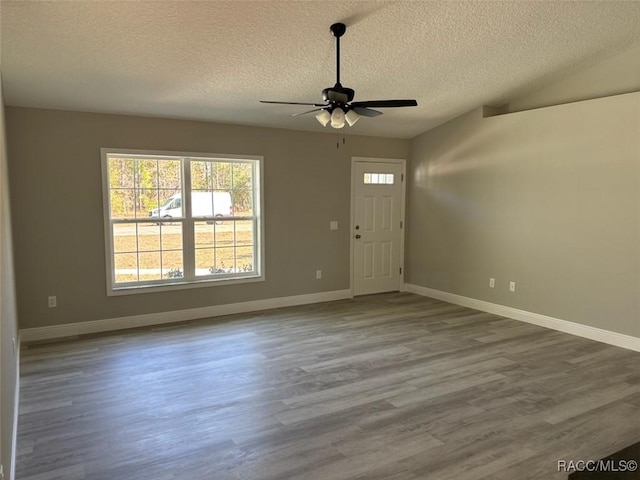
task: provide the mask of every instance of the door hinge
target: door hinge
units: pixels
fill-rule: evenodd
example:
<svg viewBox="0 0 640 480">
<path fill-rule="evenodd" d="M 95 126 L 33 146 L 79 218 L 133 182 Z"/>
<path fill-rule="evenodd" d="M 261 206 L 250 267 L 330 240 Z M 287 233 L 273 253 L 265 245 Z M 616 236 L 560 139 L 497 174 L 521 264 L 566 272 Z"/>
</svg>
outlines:
<svg viewBox="0 0 640 480">
<path fill-rule="evenodd" d="M 404 181 L 404 174 L 401 174 L 401 181 Z"/>
<path fill-rule="evenodd" d="M 399 272 L 401 275 L 402 273 L 402 267 L 400 267 Z"/>
<path fill-rule="evenodd" d="M 401 230 L 403 227 L 403 223 L 404 222 L 400 221 L 400 226 Z"/>
</svg>

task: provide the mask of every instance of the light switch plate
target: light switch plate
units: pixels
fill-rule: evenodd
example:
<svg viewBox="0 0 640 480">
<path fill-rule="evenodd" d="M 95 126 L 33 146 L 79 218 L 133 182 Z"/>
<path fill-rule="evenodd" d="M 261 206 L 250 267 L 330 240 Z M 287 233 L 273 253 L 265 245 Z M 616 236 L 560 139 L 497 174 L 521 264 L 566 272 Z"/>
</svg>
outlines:
<svg viewBox="0 0 640 480">
<path fill-rule="evenodd" d="M 330 221 L 330 230 L 338 230 L 338 222 L 336 221 Z"/>
</svg>

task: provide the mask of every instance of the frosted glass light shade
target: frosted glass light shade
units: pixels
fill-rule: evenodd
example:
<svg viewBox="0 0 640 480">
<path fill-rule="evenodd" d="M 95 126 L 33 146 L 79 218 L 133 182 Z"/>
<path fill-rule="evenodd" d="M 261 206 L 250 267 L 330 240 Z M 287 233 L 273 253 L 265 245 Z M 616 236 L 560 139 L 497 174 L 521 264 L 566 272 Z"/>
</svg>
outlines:
<svg viewBox="0 0 640 480">
<path fill-rule="evenodd" d="M 331 116 L 331 126 L 334 128 L 339 129 L 344 127 L 345 125 L 345 115 L 344 111 L 340 108 L 335 108 L 332 113 Z"/>
<path fill-rule="evenodd" d="M 346 113 L 345 118 L 349 126 L 353 126 L 358 120 L 360 117 L 355 111 L 351 110 L 350 110 Z"/>
<path fill-rule="evenodd" d="M 326 127 L 329 122 L 331 119 L 331 115 L 327 110 L 323 110 L 314 116 L 323 127 Z"/>
</svg>

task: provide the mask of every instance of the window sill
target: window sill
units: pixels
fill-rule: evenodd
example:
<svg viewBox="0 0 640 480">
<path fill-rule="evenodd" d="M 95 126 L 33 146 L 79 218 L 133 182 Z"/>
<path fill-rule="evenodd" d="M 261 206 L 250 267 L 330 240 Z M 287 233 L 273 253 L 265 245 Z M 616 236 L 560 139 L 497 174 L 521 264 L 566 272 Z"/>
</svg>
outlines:
<svg viewBox="0 0 640 480">
<path fill-rule="evenodd" d="M 235 278 L 213 279 L 207 278 L 207 279 L 185 282 L 180 282 L 149 285 L 140 285 L 116 287 L 107 289 L 107 296 L 117 296 L 135 294 L 163 292 L 188 289 L 235 285 L 249 283 L 261 282 L 265 280 L 264 275 L 256 276 Z"/>
</svg>

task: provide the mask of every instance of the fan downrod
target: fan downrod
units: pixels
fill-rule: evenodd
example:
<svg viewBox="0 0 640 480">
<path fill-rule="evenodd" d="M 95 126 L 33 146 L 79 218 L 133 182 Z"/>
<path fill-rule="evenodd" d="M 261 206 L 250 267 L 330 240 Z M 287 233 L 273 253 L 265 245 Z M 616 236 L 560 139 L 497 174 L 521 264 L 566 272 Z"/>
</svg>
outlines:
<svg viewBox="0 0 640 480">
<path fill-rule="evenodd" d="M 330 26 L 330 30 L 332 33 L 334 37 L 339 38 L 345 34 L 346 30 L 346 25 L 342 23 L 335 23 Z"/>
</svg>

